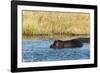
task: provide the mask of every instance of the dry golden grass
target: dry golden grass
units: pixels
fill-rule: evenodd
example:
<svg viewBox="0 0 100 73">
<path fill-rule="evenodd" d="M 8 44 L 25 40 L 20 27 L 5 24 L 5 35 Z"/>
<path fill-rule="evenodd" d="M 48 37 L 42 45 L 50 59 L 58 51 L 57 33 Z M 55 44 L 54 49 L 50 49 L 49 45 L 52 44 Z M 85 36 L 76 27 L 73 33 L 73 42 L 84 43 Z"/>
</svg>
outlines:
<svg viewBox="0 0 100 73">
<path fill-rule="evenodd" d="M 27 36 L 28 37 L 32 36 L 31 37 L 33 36 L 30 35 L 39 34 L 48 34 L 48 37 L 45 38 L 52 38 L 50 39 L 54 38 L 53 35 L 53 33 L 64 33 L 68 34 L 66 33 L 81 34 L 85 34 L 89 35 L 90 33 L 90 24 L 89 26 L 90 22 L 90 18 L 89 14 L 83 13 L 69 13 L 65 12 L 67 13 L 59 12 L 49 12 L 33 11 L 25 11 L 24 9 L 23 14 L 23 37 Z M 39 38 L 37 37 L 41 38 L 40 37 L 44 38 L 41 36 L 36 37 Z M 66 36 L 64 35 L 60 35 L 64 37 Z M 57 36 L 59 36 L 58 34 Z M 34 38 L 34 35 L 33 37 Z"/>
</svg>

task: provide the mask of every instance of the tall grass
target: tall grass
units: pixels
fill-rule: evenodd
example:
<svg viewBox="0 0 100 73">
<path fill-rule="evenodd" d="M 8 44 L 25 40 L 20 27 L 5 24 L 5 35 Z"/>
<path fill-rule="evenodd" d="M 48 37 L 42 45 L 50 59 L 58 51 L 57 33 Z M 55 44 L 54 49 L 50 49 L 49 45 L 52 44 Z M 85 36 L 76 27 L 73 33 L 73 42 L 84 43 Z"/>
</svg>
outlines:
<svg viewBox="0 0 100 73">
<path fill-rule="evenodd" d="M 23 14 L 23 37 L 27 37 L 25 38 L 29 37 L 30 39 L 30 37 L 34 39 L 34 38 L 38 37 L 36 38 L 46 38 L 51 39 L 49 38 L 53 39 L 54 37 L 54 35 L 58 37 L 59 39 L 63 37 L 66 38 L 68 35 L 66 34 L 78 34 L 82 35 L 83 34 L 87 34 L 89 37 L 90 31 L 90 17 L 88 13 L 87 14 L 85 13 L 74 13 L 68 12 L 70 13 L 65 12 L 67 13 L 59 12 L 49 12 L 33 11 L 25 11 L 24 9 Z M 33 36 L 39 34 L 47 34 L 48 36 L 38 36 L 34 37 L 36 36 Z M 55 35 L 55 33 L 58 33 L 62 35 L 56 35 Z M 61 33 L 65 33 L 66 35 L 61 34 Z M 61 37 L 59 36 L 63 36 Z"/>
</svg>

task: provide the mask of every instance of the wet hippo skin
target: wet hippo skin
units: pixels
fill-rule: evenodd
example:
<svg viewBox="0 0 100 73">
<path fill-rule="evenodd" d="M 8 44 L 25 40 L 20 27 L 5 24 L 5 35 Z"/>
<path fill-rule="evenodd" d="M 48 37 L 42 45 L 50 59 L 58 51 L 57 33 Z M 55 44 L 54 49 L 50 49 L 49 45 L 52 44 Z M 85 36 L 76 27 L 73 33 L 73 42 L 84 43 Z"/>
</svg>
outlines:
<svg viewBox="0 0 100 73">
<path fill-rule="evenodd" d="M 76 39 L 72 39 L 72 40 L 63 41 L 59 40 L 55 40 L 54 43 L 49 47 L 52 48 L 60 48 L 58 49 L 63 48 L 75 48 L 82 47 L 83 46 L 82 42 Z"/>
</svg>

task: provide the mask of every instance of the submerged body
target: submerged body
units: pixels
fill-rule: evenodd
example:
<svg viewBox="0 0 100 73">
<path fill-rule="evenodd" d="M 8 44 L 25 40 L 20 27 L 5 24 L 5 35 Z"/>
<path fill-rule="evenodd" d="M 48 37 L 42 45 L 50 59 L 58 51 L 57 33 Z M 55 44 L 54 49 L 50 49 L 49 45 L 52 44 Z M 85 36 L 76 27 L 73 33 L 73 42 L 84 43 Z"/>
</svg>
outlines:
<svg viewBox="0 0 100 73">
<path fill-rule="evenodd" d="M 57 40 L 55 41 L 54 42 L 50 47 L 51 48 L 76 48 L 84 46 L 83 45 L 81 41 L 74 39 L 66 41 Z"/>
</svg>

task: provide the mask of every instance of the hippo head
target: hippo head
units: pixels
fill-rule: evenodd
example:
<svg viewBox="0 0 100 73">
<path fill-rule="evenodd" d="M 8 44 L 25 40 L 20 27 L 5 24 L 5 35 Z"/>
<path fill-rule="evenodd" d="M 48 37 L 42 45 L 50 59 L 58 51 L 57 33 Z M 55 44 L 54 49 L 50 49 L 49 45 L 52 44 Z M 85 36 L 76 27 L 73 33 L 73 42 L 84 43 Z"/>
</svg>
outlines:
<svg viewBox="0 0 100 73">
<path fill-rule="evenodd" d="M 51 48 L 63 48 L 63 44 L 62 41 L 57 40 L 55 41 L 54 42 L 50 47 Z"/>
</svg>

